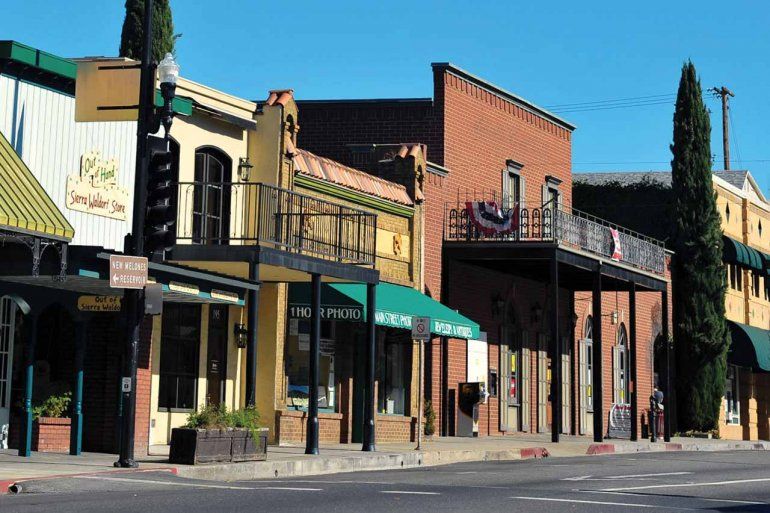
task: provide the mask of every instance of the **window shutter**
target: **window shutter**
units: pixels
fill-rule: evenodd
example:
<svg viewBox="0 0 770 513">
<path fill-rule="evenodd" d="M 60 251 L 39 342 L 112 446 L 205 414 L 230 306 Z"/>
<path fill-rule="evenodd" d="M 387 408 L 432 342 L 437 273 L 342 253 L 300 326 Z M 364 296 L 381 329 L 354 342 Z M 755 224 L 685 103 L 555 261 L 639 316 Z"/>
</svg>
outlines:
<svg viewBox="0 0 770 513">
<path fill-rule="evenodd" d="M 507 169 L 502 169 L 502 183 L 501 192 L 502 190 L 501 198 L 500 207 L 504 208 L 508 207 L 509 199 L 511 193 L 510 188 L 510 182 L 509 173 Z"/>
<path fill-rule="evenodd" d="M 519 200 L 521 204 L 520 208 L 522 208 L 526 207 L 527 203 L 526 194 L 525 182 L 526 182 L 524 177 L 523 174 L 520 178 L 520 196 Z"/>
<path fill-rule="evenodd" d="M 614 346 L 612 352 L 613 383 L 613 403 L 618 404 L 620 401 L 620 382 L 619 357 L 619 350 L 618 346 Z"/>
<path fill-rule="evenodd" d="M 530 426 L 531 411 L 530 406 L 530 373 L 531 363 L 530 350 L 528 346 L 528 333 L 524 330 L 521 334 L 521 361 L 519 364 L 521 376 L 520 392 L 521 416 L 521 430 L 525 432 L 530 432 Z"/>
<path fill-rule="evenodd" d="M 508 409 L 510 390 L 510 352 L 507 345 L 507 328 L 501 325 L 500 329 L 501 335 L 499 349 L 499 371 L 501 382 L 498 392 L 499 402 L 499 430 L 503 432 L 508 431 Z"/>
<path fill-rule="evenodd" d="M 544 184 L 541 188 L 541 206 L 544 206 L 546 202 L 548 199 L 548 186 Z"/>
</svg>

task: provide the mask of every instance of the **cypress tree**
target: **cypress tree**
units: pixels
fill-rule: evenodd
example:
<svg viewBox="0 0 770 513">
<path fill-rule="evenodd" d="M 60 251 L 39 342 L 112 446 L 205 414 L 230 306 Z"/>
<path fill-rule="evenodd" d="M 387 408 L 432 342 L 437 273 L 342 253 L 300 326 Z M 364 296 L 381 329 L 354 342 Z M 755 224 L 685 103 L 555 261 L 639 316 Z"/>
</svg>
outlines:
<svg viewBox="0 0 770 513">
<path fill-rule="evenodd" d="M 673 223 L 672 245 L 675 252 L 673 275 L 673 299 L 674 341 L 677 369 L 677 410 L 680 430 L 708 431 L 717 428 L 725 380 L 728 334 L 725 318 L 725 293 L 724 270 L 722 263 L 722 240 L 721 219 L 716 206 L 716 196 L 712 186 L 709 114 L 703 103 L 701 86 L 694 65 L 689 61 L 683 65 L 673 121 L 672 167 Z"/>
<path fill-rule="evenodd" d="M 126 0 L 125 5 L 126 14 L 123 23 L 119 56 L 140 60 L 143 40 L 143 33 L 142 24 L 144 12 L 144 0 Z M 152 57 L 155 62 L 160 62 L 167 52 L 173 53 L 175 40 L 172 15 L 169 0 L 154 0 L 153 9 L 153 26 Z"/>
</svg>

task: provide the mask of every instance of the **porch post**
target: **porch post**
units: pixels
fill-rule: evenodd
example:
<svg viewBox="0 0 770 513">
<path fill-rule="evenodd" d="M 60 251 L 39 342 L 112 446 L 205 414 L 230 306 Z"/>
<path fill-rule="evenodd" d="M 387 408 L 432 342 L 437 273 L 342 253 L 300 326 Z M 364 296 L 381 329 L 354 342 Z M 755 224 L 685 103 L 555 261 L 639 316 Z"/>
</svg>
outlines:
<svg viewBox="0 0 770 513">
<path fill-rule="evenodd" d="M 23 424 L 21 427 L 18 453 L 19 456 L 28 457 L 31 455 L 33 415 L 32 408 L 32 403 L 35 355 L 35 348 L 37 341 L 38 315 L 29 315 L 25 320 L 29 321 L 29 325 L 27 331 L 27 340 L 25 346 L 25 390 L 23 412 Z"/>
<path fill-rule="evenodd" d="M 364 419 L 363 442 L 362 450 L 368 452 L 375 451 L 375 420 L 374 416 L 375 404 L 375 368 L 376 338 L 375 334 L 376 288 L 376 284 L 372 283 L 367 283 L 367 308 L 366 312 L 367 318 L 366 341 L 366 380 L 364 406 Z"/>
<path fill-rule="evenodd" d="M 82 415 L 83 390 L 84 374 L 84 363 L 86 339 L 86 324 L 83 320 L 75 323 L 75 347 L 74 360 L 75 382 L 73 401 L 73 409 L 71 421 L 70 440 L 70 455 L 81 455 L 82 441 L 82 428 L 83 424 Z"/>
<path fill-rule="evenodd" d="M 631 426 L 630 441 L 638 441 L 638 403 L 637 360 L 637 340 L 636 317 L 636 287 L 634 282 L 630 283 L 629 302 L 629 375 L 631 385 L 630 390 Z"/>
<path fill-rule="evenodd" d="M 259 290 L 249 289 L 247 296 L 247 342 L 246 367 L 245 402 L 246 406 L 255 406 L 256 402 L 255 392 L 256 388 L 257 351 L 258 331 Z M 258 263 L 252 263 L 249 272 L 249 279 L 253 281 L 258 280 Z"/>
<path fill-rule="evenodd" d="M 562 427 L 561 418 L 562 411 L 561 382 L 561 346 L 559 334 L 559 299 L 558 260 L 557 255 L 558 249 L 554 249 L 550 270 L 551 298 L 552 307 L 551 312 L 551 379 L 552 417 L 551 434 L 552 442 L 558 443 L 560 432 Z"/>
<path fill-rule="evenodd" d="M 602 367 L 603 354 L 602 351 L 602 285 L 601 264 L 598 264 L 594 279 L 594 285 L 592 297 L 593 304 L 592 307 L 594 323 L 593 330 L 592 384 L 593 408 L 593 420 L 594 442 L 603 442 L 603 390 Z"/>
<path fill-rule="evenodd" d="M 308 379 L 309 395 L 308 411 L 306 433 L 306 447 L 305 454 L 318 454 L 319 437 L 318 414 L 319 355 L 320 348 L 321 309 L 321 275 L 312 273 L 311 280 L 311 308 L 309 354 L 309 374 Z"/>
<path fill-rule="evenodd" d="M 665 364 L 666 368 L 664 400 L 665 409 L 664 410 L 664 442 L 670 442 L 671 436 L 671 409 L 672 400 L 670 359 L 671 345 L 669 342 L 669 326 L 668 303 L 668 290 L 661 291 L 662 297 L 662 331 L 663 341 L 665 345 Z"/>
</svg>

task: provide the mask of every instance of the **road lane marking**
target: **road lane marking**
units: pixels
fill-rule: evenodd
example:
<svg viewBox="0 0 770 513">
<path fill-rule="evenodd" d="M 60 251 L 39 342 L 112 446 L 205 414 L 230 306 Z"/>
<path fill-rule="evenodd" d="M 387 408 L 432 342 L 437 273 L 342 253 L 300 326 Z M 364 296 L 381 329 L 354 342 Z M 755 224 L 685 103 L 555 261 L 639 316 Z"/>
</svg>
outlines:
<svg viewBox="0 0 770 513">
<path fill-rule="evenodd" d="M 644 504 L 624 503 L 600 501 L 594 501 L 571 499 L 548 498 L 534 497 L 509 497 L 510 499 L 527 500 L 537 501 L 556 502 L 579 503 L 586 504 L 619 506 L 626 507 L 649 508 L 669 510 L 675 510 L 698 511 L 697 509 L 689 508 L 674 507 L 666 505 L 654 505 Z"/>
<path fill-rule="evenodd" d="M 641 479 L 653 477 L 673 476 L 682 475 L 690 475 L 694 473 L 690 472 L 669 472 L 667 473 L 660 473 L 638 474 L 629 475 L 611 476 L 593 477 L 593 475 L 586 475 L 567 478 L 563 478 L 562 481 L 593 481 L 610 480 L 633 479 Z"/>
<path fill-rule="evenodd" d="M 603 494 L 640 497 L 670 497 L 664 494 L 629 492 L 621 492 L 598 490 L 585 490 L 575 489 L 574 492 L 583 493 Z M 764 502 L 749 501 L 715 498 L 706 498 L 698 496 L 679 496 L 681 497 L 713 502 L 720 502 L 741 504 L 754 505 L 764 505 L 769 504 Z"/>
<path fill-rule="evenodd" d="M 651 489 L 666 488 L 692 487 L 709 486 L 721 486 L 735 484 L 762 482 L 766 482 L 770 481 L 770 478 L 759 478 L 755 479 L 736 480 L 698 483 L 680 483 L 672 484 L 650 485 L 631 487 L 601 489 L 604 491 L 625 491 Z"/>
<path fill-rule="evenodd" d="M 388 494 L 399 494 L 420 495 L 440 495 L 440 492 L 413 491 L 386 490 L 384 490 L 379 493 Z"/>
<path fill-rule="evenodd" d="M 319 488 L 280 487 L 271 486 L 261 487 L 251 487 L 228 485 L 220 485 L 197 483 L 191 483 L 173 482 L 157 480 L 124 478 L 114 477 L 90 476 L 76 476 L 75 479 L 86 479 L 136 483 L 153 484 L 173 486 L 218 489 L 241 490 L 276 490 L 299 491 L 323 491 Z"/>
</svg>

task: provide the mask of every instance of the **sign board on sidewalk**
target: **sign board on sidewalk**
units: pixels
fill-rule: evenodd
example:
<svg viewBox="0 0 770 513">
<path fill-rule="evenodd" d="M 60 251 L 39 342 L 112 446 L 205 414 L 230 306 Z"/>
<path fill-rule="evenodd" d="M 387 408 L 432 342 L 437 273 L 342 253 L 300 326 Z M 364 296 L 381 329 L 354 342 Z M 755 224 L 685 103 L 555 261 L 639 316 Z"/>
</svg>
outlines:
<svg viewBox="0 0 770 513">
<path fill-rule="evenodd" d="M 114 288 L 135 289 L 143 289 L 147 283 L 148 273 L 148 259 L 145 257 L 140 257 L 120 255 L 110 255 L 109 261 L 110 287 Z"/>
<path fill-rule="evenodd" d="M 430 317 L 416 317 L 416 316 L 412 318 L 412 338 L 415 340 L 426 341 L 430 340 L 431 336 L 430 325 L 431 327 L 431 321 Z"/>
</svg>

